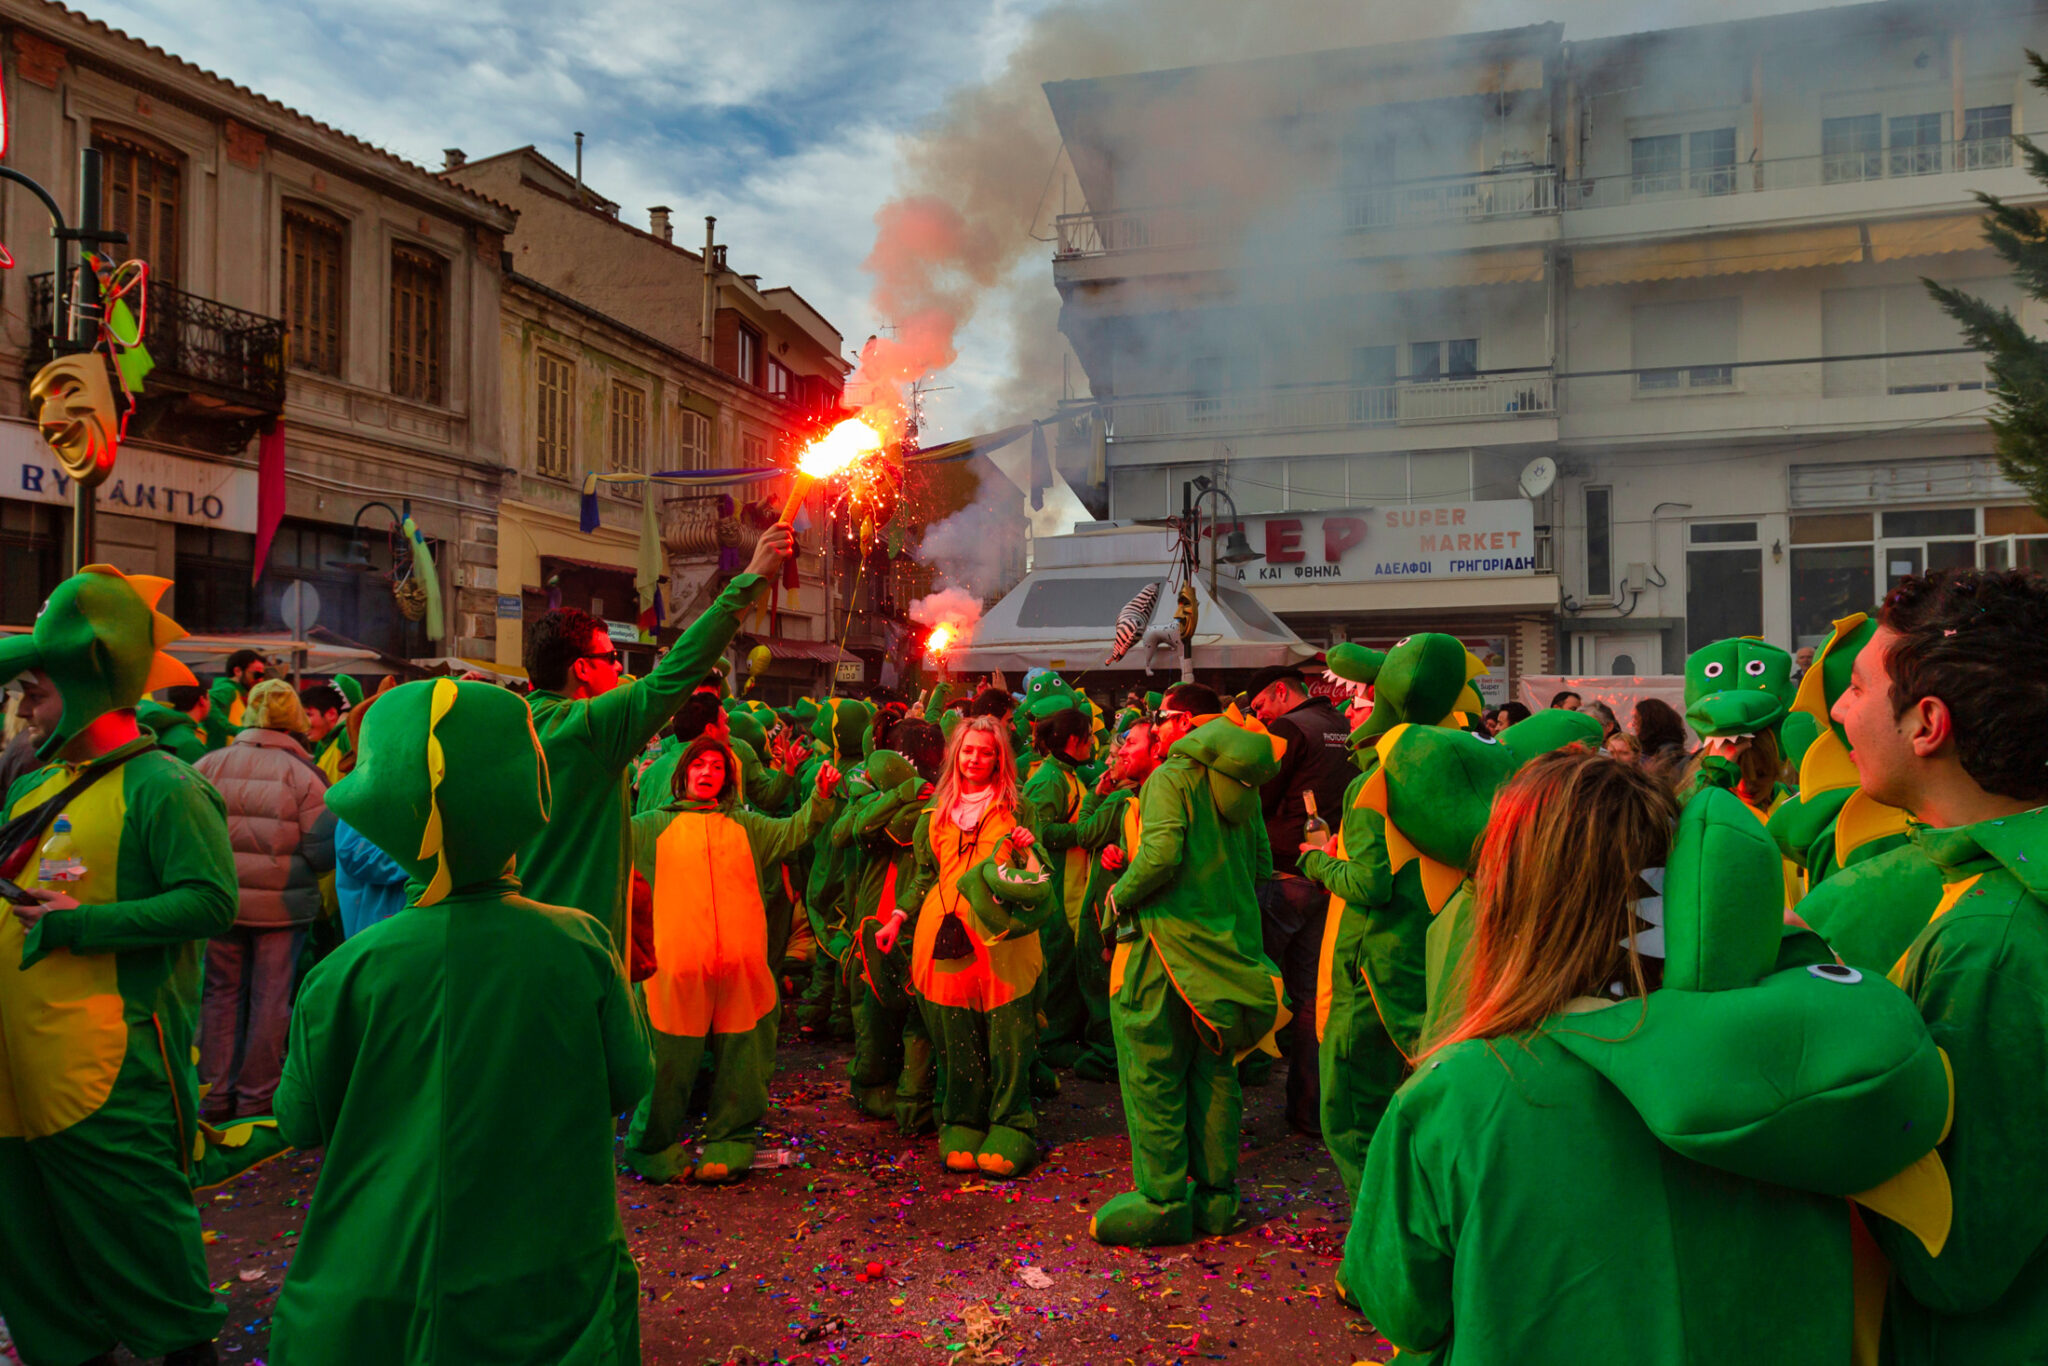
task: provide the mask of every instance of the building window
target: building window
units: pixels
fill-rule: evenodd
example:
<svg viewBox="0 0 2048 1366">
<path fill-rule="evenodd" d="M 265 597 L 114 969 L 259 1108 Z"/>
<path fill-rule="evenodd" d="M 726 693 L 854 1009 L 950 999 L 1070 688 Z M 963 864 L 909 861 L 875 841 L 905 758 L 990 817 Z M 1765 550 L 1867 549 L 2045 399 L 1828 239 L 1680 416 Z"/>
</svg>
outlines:
<svg viewBox="0 0 2048 1366">
<path fill-rule="evenodd" d="M 1962 349 L 1969 344 L 1956 322 L 1918 283 L 1822 291 L 1822 351 L 1825 356 L 1876 356 L 1875 360 L 1829 361 L 1823 368 L 1823 394 L 1829 396 L 1927 393 L 1984 389 L 1988 378 L 1982 354 Z M 2019 289 L 2010 276 L 1949 282 L 1997 307 L 2018 308 Z"/>
<path fill-rule="evenodd" d="M 1964 118 L 1964 128 L 1959 151 L 1958 169 L 1971 170 L 2010 166 L 2012 159 L 2012 106 L 2008 104 L 1967 109 Z"/>
<path fill-rule="evenodd" d="M 1688 169 L 1690 190 L 1696 195 L 1721 195 L 1733 192 L 1735 185 L 1736 144 L 1734 127 L 1692 132 L 1688 138 Z"/>
<path fill-rule="evenodd" d="M 446 354 L 446 270 L 439 256 L 408 245 L 394 246 L 392 258 L 390 369 L 393 394 L 436 406 L 444 401 Z"/>
<path fill-rule="evenodd" d="M 1832 622 L 1854 612 L 1868 610 L 1876 600 L 1873 584 L 1873 557 L 1868 542 L 1860 545 L 1817 547 L 1795 547 L 1790 553 L 1791 623 L 1794 648 L 1823 645 L 1832 636 Z"/>
<path fill-rule="evenodd" d="M 1477 371 L 1478 340 L 1471 338 L 1450 340 L 1410 343 L 1410 381 L 1423 382 L 1472 377 Z"/>
<path fill-rule="evenodd" d="M 761 335 L 746 326 L 739 326 L 736 331 L 736 374 L 742 380 L 750 384 L 759 384 L 761 380 L 760 366 L 761 358 Z"/>
<path fill-rule="evenodd" d="M 1882 175 L 1882 119 L 1876 114 L 1823 119 L 1822 136 L 1822 181 L 1828 184 L 1877 179 Z"/>
<path fill-rule="evenodd" d="M 785 365 L 771 358 L 766 361 L 766 372 L 765 387 L 771 395 L 787 400 L 793 397 L 793 374 Z"/>
<path fill-rule="evenodd" d="M 122 259 L 146 260 L 154 276 L 168 283 L 177 280 L 180 270 L 181 158 L 138 137 L 96 130 L 92 145 L 103 154 L 102 220 L 110 230 L 127 234 L 127 245 L 109 248 Z"/>
<path fill-rule="evenodd" d="M 608 471 L 614 473 L 643 473 L 646 467 L 646 403 L 644 390 L 615 380 L 611 385 L 610 406 L 610 433 Z"/>
<path fill-rule="evenodd" d="M 742 434 L 740 441 L 743 466 L 747 468 L 758 468 L 764 465 L 766 460 L 766 442 L 762 436 L 755 434 Z"/>
<path fill-rule="evenodd" d="M 1756 540 L 1758 527 L 1754 522 L 1693 524 L 1687 555 L 1687 648 L 1689 652 L 1729 637 L 1762 635 L 1762 548 L 1756 544 L 1739 547 L 1729 544 L 1739 539 Z"/>
<path fill-rule="evenodd" d="M 1584 490 L 1586 522 L 1586 592 L 1589 599 L 1598 600 L 1611 599 L 1614 595 L 1612 564 L 1612 524 L 1611 489 L 1606 487 L 1589 487 Z"/>
<path fill-rule="evenodd" d="M 175 545 L 175 580 L 180 624 L 198 633 L 284 632 L 281 598 L 286 587 L 293 581 L 307 581 L 319 595 L 322 625 L 349 639 L 403 658 L 413 652 L 414 636 L 398 609 L 391 590 L 392 548 L 389 539 L 369 538 L 372 573 L 334 567 L 347 557 L 351 536 L 348 528 L 286 518 L 276 530 L 261 582 L 252 586 L 254 538 L 248 534 L 193 526 L 177 527 Z"/>
<path fill-rule="evenodd" d="M 1678 190 L 1681 184 L 1681 137 L 1676 134 L 1631 138 L 1631 194 L 1641 196 L 1668 193 Z"/>
<path fill-rule="evenodd" d="M 1890 154 L 1889 175 L 1896 177 L 1932 174 L 1942 170 L 1941 143 L 1942 117 L 1938 112 L 1895 117 L 1890 120 Z"/>
<path fill-rule="evenodd" d="M 690 409 L 679 409 L 677 415 L 677 467 L 686 470 L 706 470 L 714 468 L 711 441 L 711 423 L 707 417 Z"/>
<path fill-rule="evenodd" d="M 23 626 L 33 624 L 49 595 L 64 578 L 68 557 L 68 513 L 59 507 L 8 499 L 0 501 L 0 624 Z"/>
<path fill-rule="evenodd" d="M 535 422 L 536 444 L 535 470 L 542 475 L 565 478 L 571 473 L 571 418 L 573 402 L 573 370 L 571 361 L 541 350 L 536 357 Z"/>
<path fill-rule="evenodd" d="M 284 206 L 282 225 L 282 265 L 283 309 L 290 333 L 290 360 L 294 367 L 335 376 L 342 373 L 343 312 L 346 297 L 345 228 L 339 219 L 311 207 L 288 203 Z"/>
<path fill-rule="evenodd" d="M 1734 362 L 1736 358 L 1737 302 L 1736 298 L 1639 305 L 1633 309 L 1633 355 L 1637 391 L 1649 393 L 1732 387 Z"/>
</svg>

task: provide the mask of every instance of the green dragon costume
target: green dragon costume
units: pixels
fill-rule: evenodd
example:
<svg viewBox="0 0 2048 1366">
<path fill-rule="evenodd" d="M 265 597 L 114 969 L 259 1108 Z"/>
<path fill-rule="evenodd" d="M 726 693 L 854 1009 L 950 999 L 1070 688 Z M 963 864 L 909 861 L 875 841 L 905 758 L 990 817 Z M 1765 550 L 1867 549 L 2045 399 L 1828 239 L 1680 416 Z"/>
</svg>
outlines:
<svg viewBox="0 0 2048 1366">
<path fill-rule="evenodd" d="M 520 895 L 512 856 L 549 817 L 548 770 L 525 703 L 494 685 L 443 679 L 389 690 L 364 719 L 356 768 L 326 795 L 330 807 L 411 875 L 408 909 L 349 938 L 309 974 L 297 999 L 276 1114 L 286 1136 L 301 1147 L 327 1147 L 315 1197 L 277 1302 L 269 1359 L 286 1366 L 350 1363 L 540 1362 L 603 1366 L 640 1361 L 637 1276 L 618 1212 L 613 1161 L 616 1115 L 646 1094 L 652 1076 L 646 1031 L 603 925 L 580 910 L 538 904 Z"/>
<path fill-rule="evenodd" d="M 37 751 L 47 766 L 18 780 L 6 797 L 0 872 L 30 887 L 53 886 L 82 904 L 46 913 L 26 936 L 11 909 L 0 908 L 0 1312 L 30 1362 L 79 1363 L 124 1344 L 138 1357 L 153 1357 L 211 1342 L 225 1316 L 210 1291 L 192 1187 L 204 1149 L 192 1052 L 200 942 L 234 923 L 237 885 L 221 797 L 187 765 L 155 749 L 147 732 L 86 764 L 60 755 L 92 721 L 135 704 L 150 688 L 193 682 L 190 672 L 159 650 L 185 633 L 154 607 L 170 583 L 95 564 L 59 584 L 29 633 L 0 640 L 0 681 L 41 669 L 63 695 L 63 717 Z M 42 883 L 33 857 L 58 815 L 67 815 L 85 874 L 73 883 Z"/>
<path fill-rule="evenodd" d="M 137 722 L 151 733 L 160 747 L 189 764 L 195 764 L 208 750 L 207 742 L 197 722 L 188 714 L 145 697 L 136 704 Z"/>
<path fill-rule="evenodd" d="M 934 1059 L 932 1043 L 910 982 L 911 940 L 899 936 L 892 951 L 884 954 L 875 940 L 884 915 L 896 907 L 898 886 L 915 874 L 914 836 L 928 786 L 904 757 L 891 750 L 875 750 L 865 762 L 866 781 L 873 789 L 850 803 L 832 831 L 836 846 L 863 846 L 862 875 L 853 896 L 854 934 L 845 962 L 855 1027 L 854 1053 L 847 1066 L 854 1105 L 872 1118 L 894 1119 L 905 1137 L 926 1132 L 933 1127 Z"/>
<path fill-rule="evenodd" d="M 864 848 L 834 845 L 829 829 L 821 829 L 812 842 L 803 902 L 818 951 L 812 955 L 810 980 L 797 1013 L 802 1027 L 841 1039 L 853 1037 L 852 1000 L 846 982 L 845 959 L 852 940 L 851 904 L 854 887 L 860 880 Z M 857 699 L 830 698 L 819 704 L 811 723 L 813 754 L 798 771 L 799 790 L 808 790 L 819 767 L 829 761 L 855 775 L 868 745 L 875 708 Z"/>
<path fill-rule="evenodd" d="M 913 831 L 914 875 L 898 881 L 896 903 L 913 930 L 909 971 L 939 1062 L 936 1101 L 940 1157 L 947 1169 L 1006 1178 L 1023 1174 L 1036 1162 L 1031 1080 L 1037 1057 L 1036 989 L 1044 962 L 1038 926 L 1058 910 L 1050 896 L 1049 878 L 1032 857 L 1018 868 L 1009 836 L 1016 828 L 1035 828 L 1034 811 L 1022 802 L 1015 811 L 992 809 L 966 830 L 929 804 L 923 805 Z"/>
<path fill-rule="evenodd" d="M 1687 657 L 1684 696 L 1687 722 L 1702 739 L 1737 738 L 1768 733 L 1784 755 L 1783 729 L 1796 695 L 1791 681 L 1792 657 L 1787 651 L 1756 637 L 1738 637 L 1715 641 Z M 1732 791 L 1760 822 L 1766 823 L 1793 795 L 1788 785 L 1778 781 L 1767 799 L 1755 802 L 1740 786 L 1740 767 L 1734 760 L 1712 755 L 1704 757 L 1682 795 L 1686 797 L 1710 785 Z M 1800 903 L 1806 888 L 1805 870 L 1797 860 L 1786 858 L 1782 872 L 1784 906 Z"/>
<path fill-rule="evenodd" d="M 1819 650 L 1797 693 L 1792 712 L 1813 718 L 1820 727 L 1800 766 L 1798 794 L 1778 805 L 1767 826 L 1786 856 L 1806 869 L 1809 890 L 1798 904 L 1798 913 L 1850 966 L 1881 973 L 1889 971 L 1913 942 L 1942 896 L 1942 873 L 1911 839 L 1908 814 L 1878 802 L 1862 791 L 1845 730 L 1831 719 L 1831 709 L 1847 690 L 1854 659 L 1876 633 L 1877 623 L 1861 612 L 1836 622 L 1833 637 Z"/>
<path fill-rule="evenodd" d="M 1109 986 L 1119 1077 L 1132 1150 L 1133 1190 L 1105 1202 L 1090 1220 L 1090 1235 L 1103 1244 L 1136 1246 L 1182 1243 L 1231 1229 L 1238 1212 L 1237 1168 L 1242 1116 L 1238 1063 L 1254 1050 L 1276 1055 L 1275 1033 L 1290 1018 L 1278 969 L 1266 956 L 1255 889 L 1272 867 L 1258 789 L 1277 773 L 1285 742 L 1232 712 L 1203 721 L 1173 745 L 1141 790 L 1138 841 L 1127 867 L 1109 892 L 1109 910 L 1119 921 Z"/>
<path fill-rule="evenodd" d="M 1904 1366 L 1959 1362 L 2016 1362 L 2039 1356 L 2048 1334 L 2048 1159 L 2041 1140 L 2048 1114 L 2041 1078 L 2048 1073 L 2048 863 L 2048 807 L 1953 829 L 1914 828 L 1913 844 L 1938 871 L 1944 888 L 1932 916 L 1892 971 L 1954 1067 L 1954 1121 L 1939 1150 L 1953 1181 L 1954 1227 L 1945 1247 L 1925 1244 L 1906 1228 L 1875 1220 L 1871 1229 L 1892 1267 L 1891 1294 L 1886 1303 L 1886 1360 Z"/>
<path fill-rule="evenodd" d="M 631 790 L 629 771 L 634 760 L 706 676 L 735 633 L 743 614 L 766 589 L 762 577 L 743 573 L 733 579 L 645 677 L 590 698 L 576 699 L 541 689 L 528 698 L 556 796 L 554 815 L 519 852 L 520 875 L 526 895 L 539 903 L 583 909 L 603 923 L 623 961 L 628 940 Z"/>
<path fill-rule="evenodd" d="M 1089 787 L 1071 758 L 1056 754 L 1038 758 L 1023 788 L 1023 795 L 1044 822 L 1045 853 L 1060 914 L 1050 919 L 1041 933 L 1047 963 L 1040 987 L 1042 1025 L 1040 1046 L 1041 1058 L 1054 1067 L 1073 1068 L 1088 1041 L 1090 1020 L 1098 1014 L 1107 1023 L 1106 995 L 1098 1005 L 1089 993 L 1090 975 L 1082 972 L 1085 938 L 1099 962 L 1101 954 L 1100 935 L 1084 931 L 1083 918 L 1089 887 L 1090 854 L 1073 842 L 1073 828 L 1082 818 Z M 1104 988 L 1107 980 L 1093 973 L 1092 984 Z M 1051 710 L 1067 709 L 1071 702 Z"/>
<path fill-rule="evenodd" d="M 1332 893 L 1324 934 L 1317 1002 L 1322 1133 L 1348 1193 L 1355 1193 L 1372 1133 L 1417 1049 L 1426 1002 L 1426 940 L 1432 908 L 1422 884 L 1420 863 L 1393 870 L 1382 813 L 1364 804 L 1360 797 L 1379 762 L 1377 739 L 1403 724 L 1453 726 L 1482 706 L 1470 682 L 1485 666 L 1453 636 L 1423 632 L 1402 640 L 1384 655 L 1358 647 L 1335 647 L 1327 654 L 1328 667 L 1342 678 L 1373 683 L 1375 705 L 1348 741 L 1361 774 L 1347 790 L 1333 854 L 1304 853 L 1299 870 Z"/>
<path fill-rule="evenodd" d="M 1120 787 L 1105 795 L 1088 790 L 1078 820 L 1071 822 L 1049 821 L 1043 831 L 1048 851 L 1057 851 L 1065 865 L 1061 875 L 1068 878 L 1077 854 L 1085 861 L 1086 872 L 1075 930 L 1075 980 L 1084 1017 L 1079 1048 L 1071 1064 L 1076 1075 L 1094 1081 L 1114 1081 L 1117 1076 L 1116 1047 L 1109 1006 L 1110 954 L 1111 938 L 1104 914 L 1109 891 L 1121 873 L 1101 866 L 1101 853 L 1111 846 L 1120 846 L 1127 856 L 1137 848 L 1139 832 L 1139 790 L 1134 787 Z M 1062 881 L 1062 901 L 1068 896 L 1068 882 Z"/>
<path fill-rule="evenodd" d="M 1338 1280 L 1403 1356 L 1439 1362 L 1725 1361 L 1731 1341 L 1768 1343 L 1771 1360 L 1837 1362 L 1872 1347 L 1873 1303 L 1852 1271 L 1852 1213 L 1843 1195 L 1911 1225 L 1937 1253 L 1949 1229 L 1948 1184 L 1933 1149 L 1950 1109 L 1944 1059 L 1904 996 L 1881 979 L 1837 966 L 1812 935 L 1782 931 L 1778 849 L 1733 794 L 1709 788 L 1688 805 L 1675 833 L 1660 896 L 1639 902 L 1638 951 L 1663 960 L 1661 987 L 1640 998 L 1584 997 L 1536 1029 L 1504 1039 L 1467 1040 L 1433 1056 L 1397 1095 L 1372 1146 Z"/>
<path fill-rule="evenodd" d="M 768 954 L 768 925 L 759 887 L 770 871 L 816 837 L 835 813 L 836 797 L 812 795 L 793 817 L 777 819 L 746 809 L 731 798 L 738 784 L 729 751 L 724 797 L 716 801 L 683 800 L 633 819 L 634 867 L 653 884 L 655 971 L 643 986 L 655 1057 L 655 1084 L 635 1112 L 626 1138 L 626 1164 L 651 1181 L 693 1178 L 713 1184 L 738 1179 L 750 1171 L 774 1063 L 779 997 Z M 691 1091 L 707 1056 L 713 1073 L 701 1160 L 693 1167 L 679 1138 L 689 1123 Z"/>
</svg>

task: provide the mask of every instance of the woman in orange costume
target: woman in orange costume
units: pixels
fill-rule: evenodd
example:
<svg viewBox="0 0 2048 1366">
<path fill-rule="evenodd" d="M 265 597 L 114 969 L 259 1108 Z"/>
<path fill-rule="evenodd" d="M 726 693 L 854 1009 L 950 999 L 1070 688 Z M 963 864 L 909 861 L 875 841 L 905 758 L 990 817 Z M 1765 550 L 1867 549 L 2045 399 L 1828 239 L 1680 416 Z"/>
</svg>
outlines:
<svg viewBox="0 0 2048 1366">
<path fill-rule="evenodd" d="M 1030 1079 L 1037 1051 L 1037 1016 L 1033 995 L 1044 961 L 1034 917 L 1013 919 L 998 903 L 1044 899 L 1042 878 L 1035 897 L 1016 882 L 1008 862 L 1034 845 L 1032 809 L 1020 797 L 1015 761 L 1002 728 L 993 718 L 975 716 L 954 728 L 935 793 L 914 830 L 915 873 L 899 885 L 895 913 L 875 938 L 886 954 L 907 917 L 916 916 L 910 975 L 940 1059 L 937 1105 L 942 1160 L 950 1170 L 1010 1178 L 1028 1169 L 1036 1161 Z"/>
<path fill-rule="evenodd" d="M 779 998 L 767 957 L 767 919 L 759 889 L 762 871 L 796 855 L 830 822 L 840 775 L 829 763 L 819 766 L 812 796 L 794 816 L 776 820 L 736 805 L 737 764 L 725 743 L 708 734 L 691 743 L 675 768 L 675 803 L 633 818 L 634 867 L 653 885 L 655 968 L 644 987 L 655 1058 L 655 1085 L 633 1115 L 625 1146 L 626 1164 L 648 1180 L 694 1179 L 714 1183 L 736 1180 L 750 1171 L 773 1066 Z M 680 1137 L 688 1121 L 691 1090 L 708 1049 L 714 1073 L 700 1159 L 693 1169 Z"/>
</svg>

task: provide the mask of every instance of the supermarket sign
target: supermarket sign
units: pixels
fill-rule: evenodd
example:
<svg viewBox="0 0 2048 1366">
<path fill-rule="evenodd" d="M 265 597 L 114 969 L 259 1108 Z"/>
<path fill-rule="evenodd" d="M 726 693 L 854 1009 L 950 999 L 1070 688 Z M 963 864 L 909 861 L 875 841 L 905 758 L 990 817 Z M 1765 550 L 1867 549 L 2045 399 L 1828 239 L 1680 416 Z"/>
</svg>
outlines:
<svg viewBox="0 0 2048 1366">
<path fill-rule="evenodd" d="M 1254 587 L 1319 582 L 1365 583 L 1396 580 L 1530 576 L 1536 572 L 1533 508 L 1529 501 L 1517 499 L 1286 513 L 1244 518 L 1242 524 L 1251 546 L 1264 557 L 1244 566 L 1246 584 Z"/>
</svg>

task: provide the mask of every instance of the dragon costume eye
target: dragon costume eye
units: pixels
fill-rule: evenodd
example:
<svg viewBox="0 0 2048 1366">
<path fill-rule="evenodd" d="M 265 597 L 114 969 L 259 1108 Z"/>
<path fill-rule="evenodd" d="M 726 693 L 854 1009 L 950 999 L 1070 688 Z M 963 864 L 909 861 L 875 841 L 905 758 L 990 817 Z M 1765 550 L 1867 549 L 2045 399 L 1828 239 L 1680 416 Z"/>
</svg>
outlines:
<svg viewBox="0 0 2048 1366">
<path fill-rule="evenodd" d="M 1753 677 L 1760 677 L 1766 672 L 1766 663 L 1760 659 L 1748 661 L 1745 667 L 1746 673 Z"/>
<path fill-rule="evenodd" d="M 1711 679 L 1720 677 L 1725 671 L 1725 665 L 1716 661 L 1707 664 L 1703 671 L 1705 677 Z"/>
<path fill-rule="evenodd" d="M 1809 965 L 1807 970 L 1812 975 L 1823 980 L 1846 985 L 1856 984 L 1862 980 L 1862 972 L 1852 967 L 1835 963 Z"/>
</svg>

